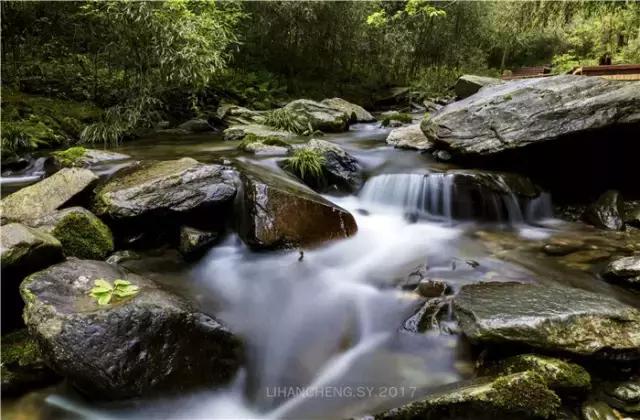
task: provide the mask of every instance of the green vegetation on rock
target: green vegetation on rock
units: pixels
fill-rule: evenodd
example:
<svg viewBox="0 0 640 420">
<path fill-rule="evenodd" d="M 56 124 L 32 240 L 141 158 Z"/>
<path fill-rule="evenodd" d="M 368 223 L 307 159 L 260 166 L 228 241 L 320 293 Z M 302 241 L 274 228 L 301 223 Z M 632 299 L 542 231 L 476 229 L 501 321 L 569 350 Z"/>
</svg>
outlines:
<svg viewBox="0 0 640 420">
<path fill-rule="evenodd" d="M 84 147 L 76 146 L 77 147 L 72 147 L 63 151 L 59 151 L 52 153 L 53 157 L 60 162 L 61 166 L 66 167 L 74 166 L 76 161 L 80 158 L 86 153 L 86 149 Z"/>
<path fill-rule="evenodd" d="M 264 119 L 265 124 L 276 129 L 288 131 L 297 134 L 302 134 L 310 130 L 306 119 L 302 116 L 286 108 L 279 108 L 266 113 Z"/>
<path fill-rule="evenodd" d="M 113 236 L 110 230 L 99 218 L 87 211 L 63 211 L 63 215 L 56 221 L 51 230 L 51 234 L 61 242 L 65 255 L 88 259 L 104 259 L 114 248 Z"/>
<path fill-rule="evenodd" d="M 238 146 L 238 150 L 247 151 L 247 146 L 257 143 L 266 145 L 271 146 L 276 146 L 280 147 L 289 148 L 290 144 L 280 138 L 276 136 L 258 136 L 252 133 L 247 133 L 244 137 L 242 141 Z"/>
<path fill-rule="evenodd" d="M 392 120 L 393 121 L 397 121 L 403 123 L 411 123 L 412 119 L 411 115 L 404 113 L 392 112 L 394 113 L 385 114 L 383 117 L 381 124 L 384 128 L 390 125 Z"/>
<path fill-rule="evenodd" d="M 2 336 L 1 368 L 2 386 L 2 395 L 17 394 L 41 386 L 48 384 L 55 380 L 57 377 L 46 365 L 36 341 L 30 336 L 27 330 L 23 329 Z"/>
<path fill-rule="evenodd" d="M 325 158 L 322 152 L 319 150 L 307 148 L 297 148 L 291 156 L 285 159 L 282 165 L 284 169 L 299 177 L 300 179 L 311 182 L 315 182 L 322 181 L 324 176 L 323 169 Z"/>
</svg>

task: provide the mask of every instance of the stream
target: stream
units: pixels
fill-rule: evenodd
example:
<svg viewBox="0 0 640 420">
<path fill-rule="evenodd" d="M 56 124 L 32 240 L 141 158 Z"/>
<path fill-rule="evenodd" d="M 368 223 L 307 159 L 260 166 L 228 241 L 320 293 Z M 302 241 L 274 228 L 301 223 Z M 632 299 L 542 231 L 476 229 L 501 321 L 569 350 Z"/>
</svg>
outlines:
<svg viewBox="0 0 640 420">
<path fill-rule="evenodd" d="M 445 280 L 454 292 L 464 285 L 482 280 L 559 283 L 611 295 L 640 308 L 638 295 L 597 279 L 589 262 L 559 259 L 539 253 L 541 245 L 552 238 L 577 238 L 598 243 L 616 240 L 585 226 L 553 219 L 552 198 L 545 194 L 525 207 L 505 196 L 495 205 L 507 209 L 498 223 L 458 222 L 450 215 L 453 196 L 445 176 L 423 176 L 453 167 L 416 152 L 392 148 L 384 142 L 390 130 L 373 123 L 353 125 L 348 133 L 328 134 L 321 138 L 336 143 L 360 161 L 368 179 L 357 195 L 324 195 L 354 215 L 359 232 L 349 239 L 328 243 L 313 249 L 265 252 L 253 252 L 232 232 L 197 262 L 186 265 L 173 250 L 153 250 L 127 267 L 166 285 L 196 302 L 203 311 L 213 314 L 245 341 L 247 362 L 234 381 L 225 388 L 156 399 L 100 404 L 86 401 L 63 384 L 3 405 L 3 414 L 33 409 L 45 418 L 125 419 L 132 418 L 345 418 L 370 414 L 409 401 L 447 384 L 472 377 L 475 352 L 459 334 L 450 312 L 439 327 L 420 334 L 405 329 L 408 319 L 425 303 L 413 290 L 421 277 Z M 170 159 L 188 156 L 206 163 L 228 159 L 249 160 L 277 171 L 276 157 L 249 155 L 236 151 L 237 142 L 224 142 L 219 135 L 205 134 L 181 137 L 170 136 L 133 141 L 115 149 L 137 160 Z M 35 164 L 33 170 L 3 178 L 3 192 L 38 178 L 40 168 Z M 109 174 L 120 168 L 123 163 L 97 168 L 100 174 Z M 414 218 L 416 210 L 427 209 Z"/>
</svg>

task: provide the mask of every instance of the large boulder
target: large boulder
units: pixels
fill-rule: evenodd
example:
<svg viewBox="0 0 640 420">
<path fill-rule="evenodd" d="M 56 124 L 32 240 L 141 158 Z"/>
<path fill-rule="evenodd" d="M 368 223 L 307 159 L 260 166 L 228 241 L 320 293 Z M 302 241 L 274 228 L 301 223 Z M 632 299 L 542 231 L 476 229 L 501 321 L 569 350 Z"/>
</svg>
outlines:
<svg viewBox="0 0 640 420">
<path fill-rule="evenodd" d="M 227 126 L 240 125 L 262 124 L 264 118 L 260 112 L 248 109 L 237 105 L 229 104 L 221 104 L 216 112 L 216 117 Z"/>
<path fill-rule="evenodd" d="M 624 216 L 623 203 L 622 197 L 619 192 L 614 190 L 609 190 L 604 193 L 593 203 L 586 208 L 582 216 L 584 221 L 599 228 L 613 230 L 622 230 L 624 226 L 623 214 Z"/>
<path fill-rule="evenodd" d="M 419 124 L 413 124 L 411 125 L 395 128 L 390 132 L 385 142 L 396 147 L 396 148 L 400 148 L 420 150 L 430 150 L 434 147 L 433 143 L 429 140 L 427 138 L 421 130 Z"/>
<path fill-rule="evenodd" d="M 288 113 L 297 117 L 303 126 L 308 126 L 313 130 L 319 130 L 325 132 L 340 132 L 347 131 L 348 129 L 351 116 L 345 112 L 315 101 L 304 99 L 300 99 L 288 103 L 283 109 Z"/>
<path fill-rule="evenodd" d="M 64 377 L 81 392 L 96 399 L 128 398 L 165 392 L 178 392 L 194 386 L 221 384 L 231 379 L 237 369 L 241 355 L 239 343 L 234 336 L 214 319 L 192 308 L 185 300 L 165 291 L 149 280 L 126 272 L 122 269 L 105 262 L 71 259 L 34 274 L 24 280 L 21 286 L 21 294 L 26 304 L 24 318 L 30 332 L 37 340 L 43 356 L 54 371 Z M 89 293 L 98 278 L 112 283 L 117 279 L 123 279 L 138 287 L 138 293 L 127 297 L 113 298 L 109 303 L 101 305 Z"/>
<path fill-rule="evenodd" d="M 548 388 L 543 377 L 534 372 L 528 371 L 497 377 L 483 377 L 475 380 L 453 384 L 443 390 L 427 396 L 421 400 L 415 401 L 375 416 L 375 420 L 397 420 L 422 419 L 429 420 L 452 419 L 458 420 L 463 419 L 544 419 L 555 418 L 555 414 L 560 406 L 560 398 Z"/>
<path fill-rule="evenodd" d="M 75 146 L 62 151 L 53 152 L 46 162 L 45 165 L 47 173 L 53 173 L 65 167 L 80 167 L 87 168 L 104 163 L 122 161 L 130 159 L 130 155 L 104 150 L 91 149 Z"/>
<path fill-rule="evenodd" d="M 458 98 L 463 99 L 468 97 L 476 93 L 483 87 L 497 85 L 503 83 L 503 81 L 499 79 L 488 77 L 473 75 L 464 75 L 459 77 L 454 86 L 454 90 Z"/>
<path fill-rule="evenodd" d="M 87 169 L 79 168 L 65 168 L 37 183 L 22 189 L 4 198 L 0 204 L 2 223 L 13 222 L 29 222 L 49 214 L 60 208 L 85 201 L 87 194 L 98 178 L 94 173 Z"/>
<path fill-rule="evenodd" d="M 203 164 L 189 157 L 176 160 L 155 162 L 122 171 L 97 189 L 93 206 L 94 214 L 107 219 L 116 225 L 125 223 L 132 228 L 157 230 L 158 223 L 162 224 L 164 230 L 179 226 L 184 222 L 200 224 L 208 226 L 222 224 L 236 194 L 235 173 L 227 168 L 213 164 Z"/>
<path fill-rule="evenodd" d="M 13 223 L 2 226 L 0 230 L 1 240 L 0 253 L 3 278 L 6 280 L 15 273 L 17 276 L 24 275 L 37 271 L 61 260 L 63 257 L 61 244 L 56 238 L 49 234 L 38 229 L 29 227 L 16 223 Z"/>
<path fill-rule="evenodd" d="M 605 358 L 640 359 L 640 311 L 608 297 L 576 289 L 513 283 L 498 283 L 490 282 L 463 286 L 454 301 L 455 312 L 463 332 L 474 342 L 504 344 L 527 345 L 544 350 Z"/>
<path fill-rule="evenodd" d="M 343 99 L 335 97 L 337 98 L 326 99 L 322 100 L 321 103 L 330 107 L 336 109 L 345 113 L 350 117 L 350 122 L 369 122 L 376 121 L 376 118 L 362 107 L 358 105 L 349 102 Z"/>
<path fill-rule="evenodd" d="M 323 158 L 322 169 L 323 173 L 321 179 L 303 179 L 309 186 L 319 191 L 324 192 L 335 190 L 350 192 L 358 190 L 363 183 L 362 168 L 357 160 L 338 145 L 324 140 L 313 139 L 305 144 L 294 147 L 291 153 L 295 156 L 296 150 L 303 150 L 312 152 L 317 154 Z M 286 168 L 286 159 L 284 162 Z"/>
<path fill-rule="evenodd" d="M 323 198 L 312 190 L 286 176 L 252 165 L 242 164 L 240 168 L 244 189 L 243 207 L 239 230 L 241 236 L 246 243 L 255 248 L 280 248 L 316 245 L 324 241 L 349 237 L 356 233 L 357 226 L 353 217 L 349 212 Z"/>
<path fill-rule="evenodd" d="M 53 236 L 60 241 L 65 255 L 86 259 L 103 259 L 114 250 L 113 236 L 109 228 L 97 217 L 89 211 L 81 207 L 73 207 L 60 210 L 35 221 L 34 225 Z"/>
</svg>

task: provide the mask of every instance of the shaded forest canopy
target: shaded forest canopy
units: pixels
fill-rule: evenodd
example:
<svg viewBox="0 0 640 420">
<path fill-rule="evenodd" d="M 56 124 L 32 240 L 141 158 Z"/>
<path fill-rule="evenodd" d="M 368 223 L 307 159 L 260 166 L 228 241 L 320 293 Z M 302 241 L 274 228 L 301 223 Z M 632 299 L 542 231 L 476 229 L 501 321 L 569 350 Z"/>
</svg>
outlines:
<svg viewBox="0 0 640 420">
<path fill-rule="evenodd" d="M 198 1 L 128 2 L 2 2 L 2 152 L 23 151 L 69 142 L 117 142 L 161 120 L 175 121 L 196 116 L 206 118 L 224 100 L 257 109 L 273 109 L 290 97 L 319 98 L 341 96 L 367 105 L 390 86 L 409 86 L 422 97 L 444 95 L 457 77 L 465 73 L 498 76 L 503 70 L 522 66 L 552 64 L 554 72 L 563 72 L 577 65 L 596 64 L 602 55 L 610 53 L 613 63 L 640 63 L 640 4 L 631 2 L 479 2 L 410 0 L 387 2 L 205 2 Z M 81 102 L 70 108 L 68 101 Z"/>
</svg>

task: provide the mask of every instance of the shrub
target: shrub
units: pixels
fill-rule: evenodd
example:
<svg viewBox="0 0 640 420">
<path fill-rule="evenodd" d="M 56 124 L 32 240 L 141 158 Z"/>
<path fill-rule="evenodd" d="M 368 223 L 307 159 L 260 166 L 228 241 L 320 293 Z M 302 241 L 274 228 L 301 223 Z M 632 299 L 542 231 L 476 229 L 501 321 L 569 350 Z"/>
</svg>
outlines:
<svg viewBox="0 0 640 420">
<path fill-rule="evenodd" d="M 292 112 L 285 108 L 281 108 L 266 112 L 264 122 L 265 124 L 274 128 L 291 132 L 298 134 L 302 134 L 310 130 L 311 132 L 307 119 L 304 117 Z"/>
<path fill-rule="evenodd" d="M 299 148 L 294 151 L 291 157 L 284 160 L 283 165 L 284 169 L 292 173 L 304 181 L 314 184 L 317 183 L 321 183 L 324 179 L 324 165 L 326 160 L 321 151 L 308 148 Z"/>
</svg>

